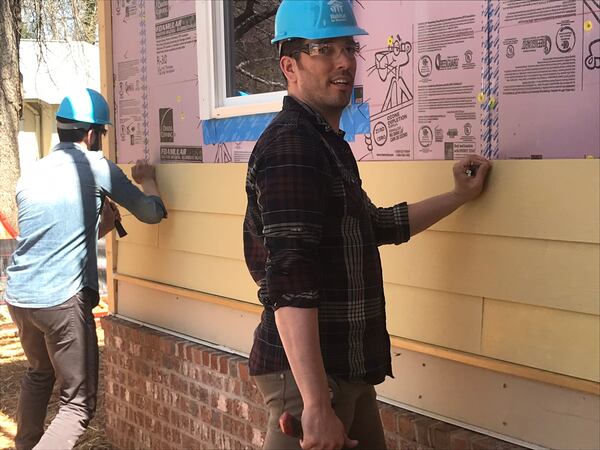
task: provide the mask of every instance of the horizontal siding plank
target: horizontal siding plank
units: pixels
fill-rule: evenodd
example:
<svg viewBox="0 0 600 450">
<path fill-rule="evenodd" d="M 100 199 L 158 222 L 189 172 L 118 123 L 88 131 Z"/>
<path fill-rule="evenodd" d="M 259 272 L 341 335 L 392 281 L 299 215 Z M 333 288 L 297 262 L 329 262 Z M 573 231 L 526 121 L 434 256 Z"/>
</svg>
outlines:
<svg viewBox="0 0 600 450">
<path fill-rule="evenodd" d="M 163 224 L 146 224 L 136 219 L 132 214 L 122 210 L 121 207 L 122 220 L 122 224 L 128 234 L 125 237 L 121 238 L 116 233 L 117 240 L 119 241 L 144 245 L 153 246 L 158 246 L 159 238 L 159 228 Z"/>
<path fill-rule="evenodd" d="M 403 349 L 393 348 L 392 364 L 395 378 L 387 378 L 383 384 L 377 386 L 378 395 L 416 408 L 421 411 L 430 412 L 528 442 L 535 443 L 545 448 L 568 449 L 597 449 L 600 442 L 600 396 L 587 394 L 562 387 L 495 372 Z"/>
<path fill-rule="evenodd" d="M 161 165 L 157 171 L 157 178 L 160 189 L 168 208 L 178 210 L 243 215 L 246 207 L 245 180 L 247 164 L 205 164 L 175 164 Z"/>
<path fill-rule="evenodd" d="M 596 316 L 563 311 L 486 299 L 484 305 L 483 333 L 482 338 L 482 354 L 486 356 L 598 382 L 600 381 L 600 319 Z"/>
<path fill-rule="evenodd" d="M 483 298 L 460 295 L 437 291 L 390 284 L 385 284 L 386 300 L 387 324 L 388 332 L 392 335 L 472 353 L 480 353 L 482 310 Z"/>
<path fill-rule="evenodd" d="M 485 192 L 481 198 L 465 206 L 433 227 L 437 230 L 579 242 L 600 243 L 600 160 L 544 160 L 540 161 L 495 161 Z M 158 166 L 157 174 L 160 188 L 169 209 L 243 215 L 246 207 L 245 184 L 246 164 L 171 164 Z M 376 205 L 387 206 L 400 201 L 415 202 L 452 189 L 451 161 L 410 161 L 406 162 L 364 162 L 359 164 L 365 188 Z"/>
<path fill-rule="evenodd" d="M 258 288 L 250 276 L 244 262 L 238 260 L 145 246 L 120 242 L 117 263 L 117 272 L 122 274 L 163 283 L 171 285 L 231 298 L 252 303 L 258 303 L 256 293 Z"/>
<path fill-rule="evenodd" d="M 243 216 L 213 214 L 179 211 L 170 211 L 168 220 L 161 222 L 159 234 L 160 248 L 183 251 L 242 260 L 244 259 L 242 234 L 243 230 Z"/>
<path fill-rule="evenodd" d="M 494 161 L 484 193 L 480 198 L 466 205 L 434 226 L 436 230 L 566 241 L 600 243 L 600 160 L 576 160 L 510 161 Z M 365 189 L 376 204 L 386 206 L 404 200 L 410 203 L 451 190 L 453 186 L 451 169 L 453 162 L 447 161 L 361 163 L 360 168 Z"/>
<path fill-rule="evenodd" d="M 513 238 L 432 231 L 426 231 L 412 238 L 410 242 L 399 246 L 384 246 L 381 250 L 385 281 L 389 283 L 432 289 L 480 297 L 492 298 L 598 315 L 600 292 L 600 245 Z"/>
<path fill-rule="evenodd" d="M 183 296 L 170 294 L 120 281 L 119 282 L 119 314 L 144 322 L 182 333 L 190 336 L 237 350 L 249 354 L 253 338 L 253 332 L 259 322 L 260 316 L 251 312 L 234 310 L 225 306 L 210 304 Z"/>
</svg>

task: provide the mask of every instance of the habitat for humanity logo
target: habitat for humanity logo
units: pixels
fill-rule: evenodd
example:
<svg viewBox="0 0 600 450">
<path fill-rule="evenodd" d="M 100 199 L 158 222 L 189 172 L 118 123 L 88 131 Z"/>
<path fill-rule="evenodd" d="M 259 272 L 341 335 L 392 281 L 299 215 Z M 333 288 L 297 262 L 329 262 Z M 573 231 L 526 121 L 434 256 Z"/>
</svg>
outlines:
<svg viewBox="0 0 600 450">
<path fill-rule="evenodd" d="M 329 0 L 328 4 L 331 13 L 330 18 L 332 23 L 339 22 L 345 22 L 347 19 L 344 10 L 343 0 Z"/>
</svg>

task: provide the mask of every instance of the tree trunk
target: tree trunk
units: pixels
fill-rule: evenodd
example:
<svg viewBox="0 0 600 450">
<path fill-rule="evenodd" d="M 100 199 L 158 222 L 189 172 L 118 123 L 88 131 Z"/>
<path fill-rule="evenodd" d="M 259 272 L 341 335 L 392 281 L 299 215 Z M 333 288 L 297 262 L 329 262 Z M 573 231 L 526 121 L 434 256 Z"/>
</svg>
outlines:
<svg viewBox="0 0 600 450">
<path fill-rule="evenodd" d="M 16 230 L 17 222 L 17 212 L 15 196 L 16 183 L 19 176 L 19 162 L 18 141 L 19 123 L 22 106 L 22 98 L 19 65 L 19 50 L 21 18 L 21 0 L 0 0 L 0 139 L 0 210 Z"/>
</svg>

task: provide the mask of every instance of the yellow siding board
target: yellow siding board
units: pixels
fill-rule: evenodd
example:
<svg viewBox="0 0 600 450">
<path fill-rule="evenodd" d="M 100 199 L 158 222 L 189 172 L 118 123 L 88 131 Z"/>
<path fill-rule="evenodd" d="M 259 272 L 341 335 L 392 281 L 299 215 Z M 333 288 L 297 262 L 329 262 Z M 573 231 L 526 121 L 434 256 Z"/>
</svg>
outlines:
<svg viewBox="0 0 600 450">
<path fill-rule="evenodd" d="M 123 238 L 119 238 L 115 231 L 116 238 L 121 242 L 140 244 L 150 246 L 158 246 L 159 240 L 159 229 L 163 224 L 146 224 L 136 219 L 133 215 L 122 208 L 120 208 L 122 216 L 122 224 L 128 234 Z"/>
<path fill-rule="evenodd" d="M 550 448 L 575 449 L 598 449 L 600 442 L 599 416 L 600 412 L 600 397 L 595 395 L 476 367 L 394 346 L 392 354 L 393 370 L 396 378 L 387 378 L 385 382 L 377 386 L 378 395 L 423 411 L 432 411 L 441 416 L 450 418 L 508 436 Z M 119 294 L 120 314 L 204 340 L 217 343 L 248 354 L 252 343 L 252 334 L 259 319 L 258 315 L 163 292 L 119 281 Z"/>
<path fill-rule="evenodd" d="M 481 198 L 465 206 L 433 227 L 438 230 L 580 242 L 600 243 L 600 160 L 547 160 L 543 161 L 495 161 L 486 190 Z M 160 188 L 169 209 L 243 215 L 246 205 L 244 185 L 246 172 L 246 164 L 179 164 L 175 165 L 162 165 L 157 169 Z M 451 161 L 411 161 L 381 163 L 365 162 L 359 164 L 365 189 L 376 204 L 385 207 L 401 201 L 414 202 L 452 189 Z"/>
<path fill-rule="evenodd" d="M 426 231 L 414 237 L 407 245 L 382 247 L 381 251 L 386 281 L 391 283 L 491 298 L 599 315 L 600 279 L 600 247 L 595 244 L 561 242 L 430 231 Z"/>
<path fill-rule="evenodd" d="M 392 364 L 395 378 L 387 378 L 385 382 L 377 386 L 378 395 L 416 408 L 420 411 L 430 412 L 541 446 L 554 449 L 581 449 L 598 450 L 600 442 L 600 397 L 592 394 L 586 394 L 562 387 L 495 372 L 399 348 L 393 348 Z"/>
<path fill-rule="evenodd" d="M 259 321 L 260 316 L 250 312 L 233 310 L 224 306 L 206 303 L 183 296 L 169 294 L 119 281 L 120 314 L 131 318 L 158 326 L 234 349 L 249 354 L 253 339 L 253 332 Z"/>
<path fill-rule="evenodd" d="M 250 276 L 243 261 L 218 257 L 151 247 L 133 244 L 128 244 L 122 241 L 119 246 L 117 272 L 123 274 L 208 293 L 254 303 L 259 303 L 256 297 L 257 287 Z"/>
<path fill-rule="evenodd" d="M 395 285 L 385 284 L 388 332 L 393 335 L 450 348 L 473 353 L 480 353 L 482 309 L 482 298 L 453 294 L 445 292 Z"/>
<path fill-rule="evenodd" d="M 232 215 L 197 213 L 181 211 L 170 211 L 168 219 L 161 223 L 159 232 L 161 248 L 243 260 L 243 248 L 242 231 L 243 217 Z"/>
<path fill-rule="evenodd" d="M 245 182 L 246 164 L 179 164 L 161 165 L 157 171 L 159 187 L 169 209 L 179 210 L 243 215 L 246 207 Z"/>
<path fill-rule="evenodd" d="M 433 227 L 438 230 L 582 242 L 600 243 L 600 160 L 546 160 L 542 161 L 495 161 L 484 193 L 481 198 L 463 207 Z M 453 189 L 450 161 L 362 163 L 360 169 L 365 189 L 375 203 L 381 206 L 387 206 L 402 200 L 411 203 Z"/>
<path fill-rule="evenodd" d="M 484 309 L 482 354 L 491 357 L 598 382 L 600 378 L 600 318 L 595 316 L 486 299 Z"/>
</svg>

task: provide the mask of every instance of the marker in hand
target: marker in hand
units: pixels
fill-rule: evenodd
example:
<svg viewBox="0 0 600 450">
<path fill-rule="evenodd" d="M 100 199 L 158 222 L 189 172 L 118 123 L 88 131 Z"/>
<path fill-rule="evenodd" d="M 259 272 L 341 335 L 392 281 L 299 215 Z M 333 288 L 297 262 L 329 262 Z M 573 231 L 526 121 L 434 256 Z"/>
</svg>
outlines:
<svg viewBox="0 0 600 450">
<path fill-rule="evenodd" d="M 287 435 L 294 438 L 303 439 L 303 434 L 302 425 L 300 420 L 285 410 L 279 419 L 279 426 L 282 432 Z"/>
<path fill-rule="evenodd" d="M 127 232 L 121 223 L 121 221 L 117 219 L 116 218 L 114 225 L 119 237 L 122 238 L 126 236 L 127 236 L 128 233 Z"/>
<path fill-rule="evenodd" d="M 470 163 L 468 167 L 465 171 L 465 174 L 469 177 L 475 177 L 476 175 L 478 166 L 472 163 Z"/>
</svg>

